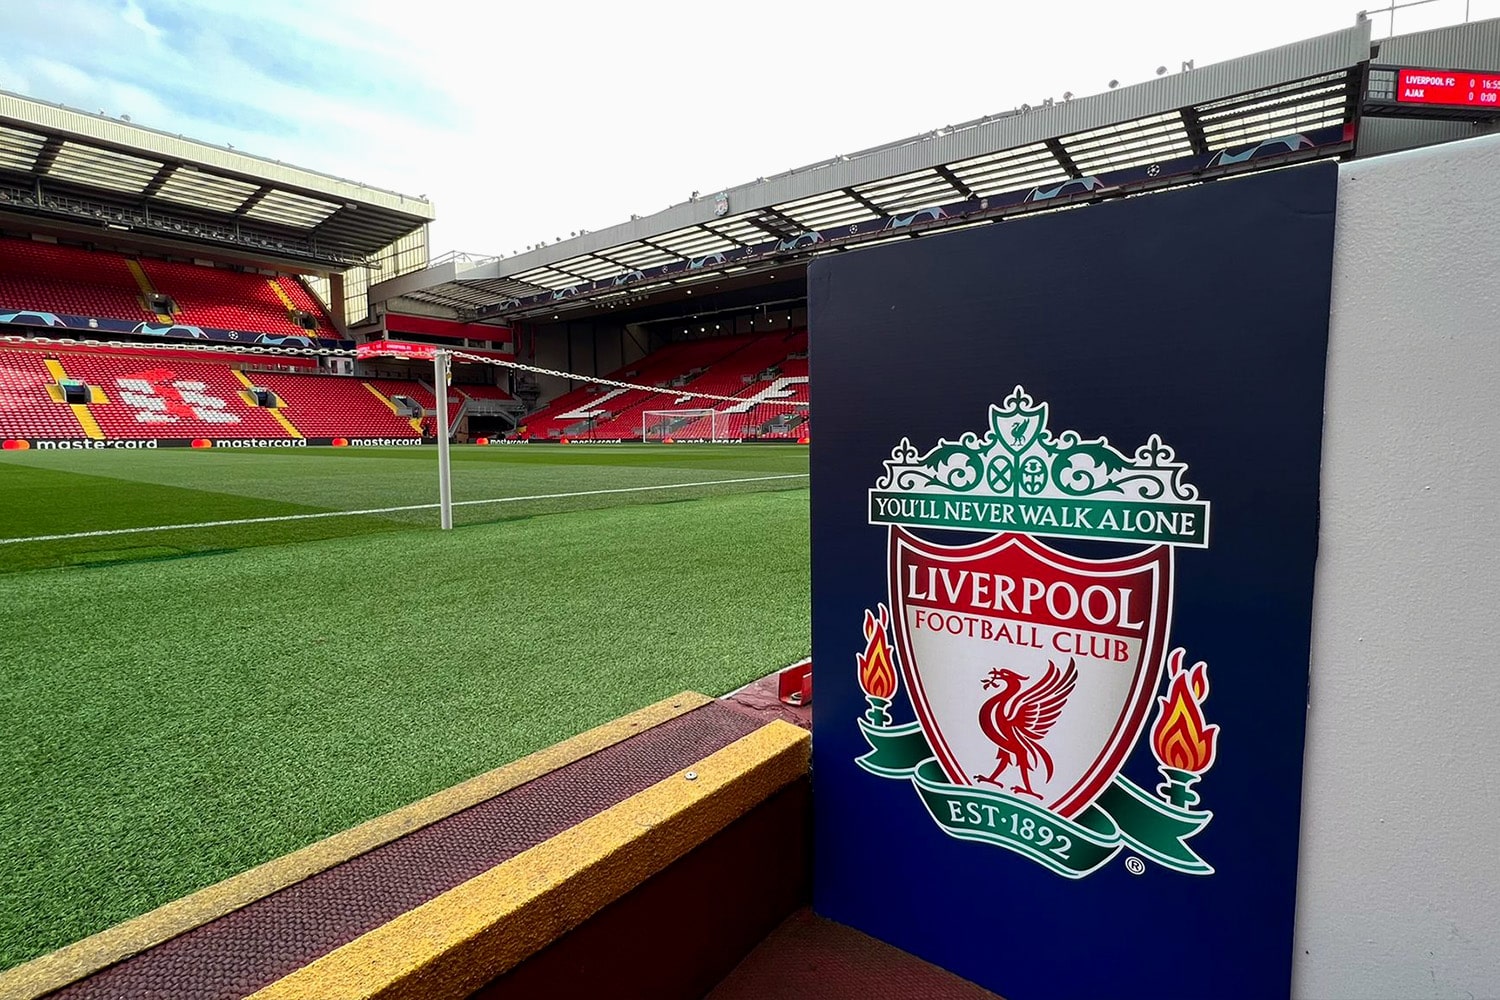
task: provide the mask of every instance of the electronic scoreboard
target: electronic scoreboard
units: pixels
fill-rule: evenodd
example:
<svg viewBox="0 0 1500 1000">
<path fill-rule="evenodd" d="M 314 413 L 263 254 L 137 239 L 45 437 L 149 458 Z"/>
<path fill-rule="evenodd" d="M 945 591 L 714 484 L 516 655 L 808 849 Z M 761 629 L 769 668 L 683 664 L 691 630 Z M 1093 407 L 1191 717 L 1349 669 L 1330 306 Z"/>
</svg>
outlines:
<svg viewBox="0 0 1500 1000">
<path fill-rule="evenodd" d="M 1365 89 L 1364 112 L 1373 115 L 1470 121 L 1500 119 L 1500 72 L 1373 65 L 1369 69 Z"/>
</svg>

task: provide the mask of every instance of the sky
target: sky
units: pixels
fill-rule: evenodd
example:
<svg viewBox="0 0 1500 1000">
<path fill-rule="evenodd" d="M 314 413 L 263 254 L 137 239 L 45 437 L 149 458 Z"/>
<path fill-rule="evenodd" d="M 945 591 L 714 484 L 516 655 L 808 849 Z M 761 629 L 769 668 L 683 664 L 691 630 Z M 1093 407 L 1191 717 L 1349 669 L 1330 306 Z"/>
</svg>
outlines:
<svg viewBox="0 0 1500 1000">
<path fill-rule="evenodd" d="M 952 0 L 939 4 L 788 0 L 585 2 L 318 0 L 12 0 L 0 4 L 0 35 L 8 41 L 0 88 L 279 160 L 434 201 L 432 250 L 504 255 L 584 229 L 597 230 L 753 179 L 1069 92 L 1081 96 L 1150 79 L 1159 65 L 1177 73 L 1184 59 L 1205 65 L 1354 24 L 1359 0 L 1267 0 L 1228 4 L 1197 0 L 1017 4 Z M 1395 13 L 1396 33 L 1500 15 L 1500 0 L 1437 0 Z M 1389 33 L 1389 15 L 1374 16 L 1376 37 Z"/>
</svg>

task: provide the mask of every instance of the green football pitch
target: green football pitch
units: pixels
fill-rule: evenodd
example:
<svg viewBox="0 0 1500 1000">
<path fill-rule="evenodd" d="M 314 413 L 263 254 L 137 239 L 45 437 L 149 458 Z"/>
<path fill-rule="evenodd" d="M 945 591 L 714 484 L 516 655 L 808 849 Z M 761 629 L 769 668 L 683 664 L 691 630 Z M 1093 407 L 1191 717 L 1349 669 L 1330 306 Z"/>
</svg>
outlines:
<svg viewBox="0 0 1500 1000">
<path fill-rule="evenodd" d="M 1 970 L 683 689 L 722 694 L 809 652 L 806 447 L 678 445 L 454 448 L 455 531 L 438 531 L 436 455 L 432 448 L 0 453 L 0 948 Z"/>
</svg>

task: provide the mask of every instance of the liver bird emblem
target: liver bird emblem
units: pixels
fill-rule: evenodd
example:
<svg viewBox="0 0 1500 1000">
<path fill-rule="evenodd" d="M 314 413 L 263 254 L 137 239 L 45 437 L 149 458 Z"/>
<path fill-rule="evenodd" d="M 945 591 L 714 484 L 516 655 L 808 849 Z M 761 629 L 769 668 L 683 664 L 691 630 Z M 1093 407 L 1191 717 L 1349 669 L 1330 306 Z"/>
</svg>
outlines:
<svg viewBox="0 0 1500 1000">
<path fill-rule="evenodd" d="M 984 690 L 998 689 L 979 709 L 979 725 L 985 736 L 996 745 L 997 766 L 989 776 L 975 775 L 973 779 L 1004 787 L 1000 776 L 1013 765 L 1020 771 L 1020 784 L 1011 787 L 1011 791 L 1041 800 L 1042 796 L 1031 787 L 1030 772 L 1040 766 L 1050 782 L 1055 764 L 1042 742 L 1058 718 L 1077 681 L 1077 670 L 1072 658 L 1061 672 L 1051 660 L 1042 678 L 1023 690 L 1022 685 L 1029 679 L 1007 668 L 993 669 L 983 681 Z"/>
</svg>

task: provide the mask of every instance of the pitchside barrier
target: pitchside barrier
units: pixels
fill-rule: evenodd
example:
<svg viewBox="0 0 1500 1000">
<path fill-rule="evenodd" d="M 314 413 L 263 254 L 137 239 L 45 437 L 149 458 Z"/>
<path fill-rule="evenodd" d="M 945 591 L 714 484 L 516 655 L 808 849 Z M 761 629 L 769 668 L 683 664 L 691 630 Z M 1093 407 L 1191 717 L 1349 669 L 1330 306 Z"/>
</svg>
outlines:
<svg viewBox="0 0 1500 1000">
<path fill-rule="evenodd" d="M 151 351 L 216 354 L 242 361 L 247 356 L 379 359 L 394 358 L 406 361 L 431 361 L 434 366 L 433 385 L 450 385 L 452 359 L 611 387 L 722 403 L 806 408 L 806 401 L 753 398 L 700 392 L 680 387 L 671 388 L 614 380 L 577 372 L 564 371 L 432 345 L 386 339 L 359 344 L 354 350 L 325 347 L 217 346 L 212 344 L 163 342 L 150 345 Z M 434 444 L 439 452 L 440 503 L 444 527 L 450 527 L 448 453 L 452 438 L 446 393 L 435 393 L 435 408 L 415 415 L 435 417 L 436 436 L 304 438 L 293 429 L 293 438 L 218 436 L 111 439 L 101 436 L 69 438 L 0 438 L 0 450 L 125 450 L 182 447 L 205 448 L 293 448 L 311 446 L 404 447 Z M 477 437 L 472 443 L 480 446 L 526 443 L 565 444 L 648 443 L 790 443 L 809 444 L 808 438 L 749 437 L 720 439 L 718 410 L 704 409 L 645 412 L 640 437 Z M 116 349 L 128 352 L 145 346 L 128 342 L 35 335 L 2 334 L 0 343 L 36 349 L 79 347 Z M 208 399 L 209 409 L 224 410 L 235 405 L 231 399 Z M 89 404 L 86 394 L 72 407 L 86 418 Z M 159 404 L 146 410 L 153 423 L 163 419 Z M 48 391 L 68 392 L 70 383 L 63 382 Z M 273 399 L 271 392 L 251 388 L 252 393 Z M 244 405 L 263 405 L 246 397 Z"/>
<path fill-rule="evenodd" d="M 154 450 L 167 448 L 278 449 L 314 446 L 343 447 L 416 447 L 437 445 L 436 439 L 397 437 L 313 437 L 295 439 L 231 438 L 68 439 L 18 438 L 0 439 L 0 451 L 117 450 Z M 657 444 L 778 445 L 809 444 L 809 438 L 746 438 L 722 439 L 689 437 L 645 440 L 638 438 L 527 438 L 517 439 L 481 437 L 467 444 L 479 447 L 500 447 L 516 445 L 601 445 L 653 443 Z"/>
<path fill-rule="evenodd" d="M 168 448 L 270 449 L 303 448 L 310 446 L 351 447 L 415 447 L 436 445 L 436 440 L 404 437 L 314 437 L 290 439 L 232 438 L 75 439 L 0 438 L 0 451 L 113 450 L 154 450 Z M 537 438 L 511 439 L 483 437 L 468 443 L 482 447 L 497 447 L 534 444 L 575 445 L 638 444 L 644 443 L 737 445 L 746 444 L 784 445 L 809 443 L 806 438 L 748 438 L 738 439 L 686 438 L 652 439 L 645 441 L 640 438 Z"/>
<path fill-rule="evenodd" d="M 1500 752 L 1500 678 L 1487 657 L 1500 590 L 1489 517 L 1500 489 L 1496 261 L 1500 255 L 1500 138 L 1482 138 L 1370 160 L 1309 165 L 814 261 L 808 277 L 820 443 L 811 455 L 813 630 L 818 696 L 815 739 L 815 908 L 1016 1000 L 1213 998 L 1493 996 L 1500 979 L 1500 867 L 1486 861 L 1500 796 L 1492 771 Z M 890 385 L 934 387 L 921 407 L 887 407 Z"/>
<path fill-rule="evenodd" d="M 433 443 L 419 438 L 322 438 L 271 439 L 249 438 L 168 438 L 146 439 L 38 439 L 12 438 L 0 440 L 0 450 L 10 451 L 111 450 L 154 450 L 167 448 L 220 449 L 249 449 L 253 450 L 299 448 L 312 446 L 351 447 L 407 447 Z"/>
</svg>

